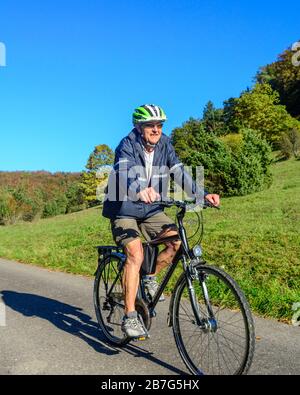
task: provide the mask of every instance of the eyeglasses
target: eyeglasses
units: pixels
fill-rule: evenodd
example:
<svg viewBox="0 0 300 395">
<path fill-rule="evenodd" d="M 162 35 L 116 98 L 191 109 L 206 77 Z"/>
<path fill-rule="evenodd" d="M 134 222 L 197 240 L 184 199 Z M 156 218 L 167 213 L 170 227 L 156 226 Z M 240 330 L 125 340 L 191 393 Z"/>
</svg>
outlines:
<svg viewBox="0 0 300 395">
<path fill-rule="evenodd" d="M 144 128 L 153 129 L 156 127 L 159 129 L 162 129 L 163 127 L 163 123 L 145 123 L 141 126 Z"/>
</svg>

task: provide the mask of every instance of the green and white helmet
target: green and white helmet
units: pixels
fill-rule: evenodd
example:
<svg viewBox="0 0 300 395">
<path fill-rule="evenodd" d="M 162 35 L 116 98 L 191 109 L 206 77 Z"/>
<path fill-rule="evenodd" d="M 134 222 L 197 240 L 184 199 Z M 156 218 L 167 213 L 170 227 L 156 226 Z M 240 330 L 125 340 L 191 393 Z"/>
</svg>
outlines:
<svg viewBox="0 0 300 395">
<path fill-rule="evenodd" d="M 135 125 L 143 123 L 156 121 L 159 122 L 164 122 L 168 119 L 167 118 L 162 108 L 156 105 L 150 104 L 145 104 L 135 109 L 133 115 L 133 124 Z"/>
</svg>

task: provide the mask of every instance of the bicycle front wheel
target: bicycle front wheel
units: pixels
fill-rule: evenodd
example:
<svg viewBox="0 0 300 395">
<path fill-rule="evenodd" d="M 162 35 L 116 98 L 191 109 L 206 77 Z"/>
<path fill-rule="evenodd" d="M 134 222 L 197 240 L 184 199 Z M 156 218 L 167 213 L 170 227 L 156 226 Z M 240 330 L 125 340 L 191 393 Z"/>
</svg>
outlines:
<svg viewBox="0 0 300 395">
<path fill-rule="evenodd" d="M 112 344 L 116 346 L 124 346 L 130 341 L 123 333 L 121 329 L 121 325 L 124 314 L 125 307 L 123 290 L 122 285 L 123 263 L 119 257 L 111 255 L 106 258 L 99 266 L 96 275 L 94 285 L 94 303 L 97 320 L 102 331 L 107 340 Z"/>
<path fill-rule="evenodd" d="M 177 347 L 184 362 L 192 374 L 199 375 L 203 374 L 216 375 L 238 375 L 247 373 L 250 367 L 253 358 L 255 338 L 253 321 L 248 303 L 235 281 L 227 274 L 218 268 L 209 266 L 197 265 L 196 270 L 197 274 L 192 281 L 195 294 L 195 303 L 201 319 L 201 325 L 197 324 L 189 293 L 185 274 L 182 275 L 177 284 L 174 293 L 173 311 L 172 315 L 173 331 Z"/>
</svg>

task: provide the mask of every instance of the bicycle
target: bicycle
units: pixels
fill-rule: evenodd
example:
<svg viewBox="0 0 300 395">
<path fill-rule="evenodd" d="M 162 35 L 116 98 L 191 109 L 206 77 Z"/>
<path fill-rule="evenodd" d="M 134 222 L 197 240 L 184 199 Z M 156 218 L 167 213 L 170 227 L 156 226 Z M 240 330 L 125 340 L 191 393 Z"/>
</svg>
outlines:
<svg viewBox="0 0 300 395">
<path fill-rule="evenodd" d="M 239 375 L 247 373 L 251 365 L 254 352 L 255 342 L 254 325 L 249 305 L 244 295 L 235 281 L 223 270 L 218 267 L 208 265 L 202 257 L 201 246 L 189 247 L 187 236 L 183 221 L 189 203 L 181 201 L 171 200 L 157 203 L 165 207 L 177 207 L 178 236 L 156 238 L 144 244 L 155 248 L 161 244 L 176 240 L 181 240 L 181 246 L 174 259 L 164 276 L 158 289 L 152 301 L 147 295 L 141 278 L 136 301 L 136 309 L 140 318 L 149 332 L 152 319 L 156 315 L 155 308 L 164 290 L 180 261 L 184 270 L 175 284 L 170 302 L 168 318 L 168 325 L 172 327 L 176 345 L 180 355 L 187 368 L 193 375 L 212 374 L 225 374 Z M 101 329 L 108 342 L 115 346 L 122 347 L 132 340 L 125 337 L 121 329 L 121 324 L 125 309 L 122 287 L 122 274 L 126 259 L 123 249 L 116 246 L 98 246 L 98 267 L 95 274 L 94 293 L 94 304 L 98 322 Z M 203 208 L 214 207 L 207 202 Z"/>
</svg>

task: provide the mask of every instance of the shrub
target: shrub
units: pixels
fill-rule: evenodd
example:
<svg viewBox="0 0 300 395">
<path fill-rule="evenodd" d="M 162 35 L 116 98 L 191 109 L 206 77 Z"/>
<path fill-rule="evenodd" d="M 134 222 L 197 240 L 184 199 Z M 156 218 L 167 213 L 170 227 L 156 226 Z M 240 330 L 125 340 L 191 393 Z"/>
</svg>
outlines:
<svg viewBox="0 0 300 395">
<path fill-rule="evenodd" d="M 300 132 L 295 128 L 294 128 L 283 134 L 283 135 L 280 141 L 279 146 L 281 156 L 285 159 L 288 159 L 292 157 L 298 158 L 300 155 Z"/>
<path fill-rule="evenodd" d="M 0 224 L 5 225 L 14 223 L 19 220 L 30 221 L 41 215 L 44 205 L 39 195 L 38 191 L 32 196 L 28 196 L 28 192 L 21 188 L 5 188 L 0 193 Z"/>
<path fill-rule="evenodd" d="M 242 134 L 232 133 L 225 136 L 219 138 L 233 153 L 237 154 L 241 151 L 243 143 L 243 138 Z"/>
<path fill-rule="evenodd" d="M 0 225 L 5 225 L 9 219 L 10 214 L 9 201 L 10 198 L 9 193 L 8 193 L 4 191 L 0 191 Z"/>
<path fill-rule="evenodd" d="M 268 187 L 271 183 L 272 179 L 269 169 L 271 162 L 271 149 L 267 142 L 260 137 L 255 131 L 248 129 L 243 130 L 241 134 L 237 135 L 231 135 L 219 138 L 211 133 L 206 133 L 203 128 L 201 122 L 193 120 L 193 124 L 184 124 L 182 128 L 175 129 L 172 135 L 174 146 L 177 153 L 181 159 L 185 164 L 194 168 L 198 166 L 204 166 L 205 181 L 206 189 L 212 192 L 217 192 L 225 196 L 244 195 L 258 191 Z M 182 152 L 181 136 L 184 135 L 188 145 L 184 152 Z M 177 132 L 180 138 L 174 139 Z"/>
<path fill-rule="evenodd" d="M 82 209 L 86 208 L 85 204 L 84 203 L 84 198 L 83 194 L 82 189 L 79 183 L 78 183 L 73 182 L 68 188 L 66 192 L 67 203 L 67 207 L 66 209 L 67 213 L 69 213 L 82 210 Z"/>
<path fill-rule="evenodd" d="M 55 195 L 54 199 L 47 202 L 46 203 L 44 207 L 43 213 L 43 217 L 50 217 L 66 213 L 67 209 L 68 200 L 64 194 L 61 194 L 56 196 Z"/>
<path fill-rule="evenodd" d="M 21 219 L 25 221 L 31 221 L 40 216 L 43 210 L 44 204 L 42 200 L 41 195 L 39 190 L 35 190 L 33 191 L 27 190 L 23 187 L 19 187 L 11 191 L 13 197 L 17 203 L 19 208 L 20 214 Z"/>
<path fill-rule="evenodd" d="M 242 132 L 242 142 L 241 149 L 236 153 L 232 153 L 231 174 L 228 178 L 229 182 L 227 184 L 227 195 L 244 195 L 263 190 L 271 185 L 272 179 L 270 169 L 270 165 L 272 161 L 271 152 L 272 152 L 270 146 L 263 140 L 252 130 L 247 129 Z"/>
</svg>

